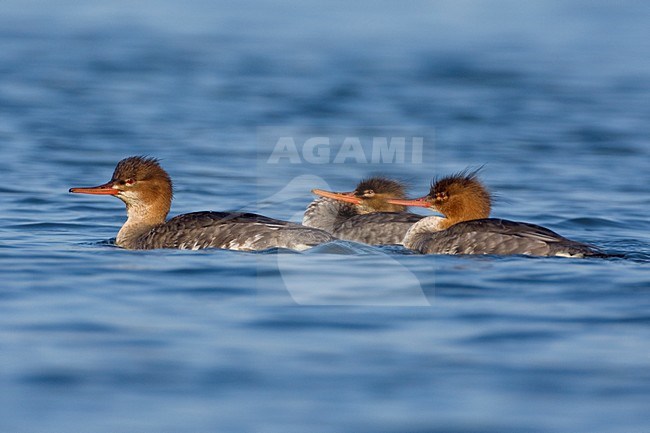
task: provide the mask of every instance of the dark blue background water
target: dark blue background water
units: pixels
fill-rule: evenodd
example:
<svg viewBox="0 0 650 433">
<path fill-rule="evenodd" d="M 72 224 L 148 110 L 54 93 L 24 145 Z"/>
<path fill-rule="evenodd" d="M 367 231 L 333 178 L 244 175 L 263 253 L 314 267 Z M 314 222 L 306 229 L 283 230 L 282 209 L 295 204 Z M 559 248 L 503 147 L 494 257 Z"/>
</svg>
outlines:
<svg viewBox="0 0 650 433">
<path fill-rule="evenodd" d="M 171 2 L 29 2 L 10 0 L 0 6 L 0 424 L 1 432 L 536 432 L 646 432 L 650 430 L 650 169 L 650 8 L 646 2 L 567 1 L 415 2 Z M 69 196 L 67 188 L 106 182 L 117 160 L 136 153 L 160 157 L 177 185 L 172 214 L 198 210 L 252 209 L 277 218 L 298 219 L 316 186 L 348 191 L 360 177 L 380 172 L 411 181 L 413 194 L 424 194 L 431 177 L 486 163 L 482 177 L 500 197 L 492 215 L 545 225 L 567 236 L 626 254 L 625 259 L 585 260 L 507 257 L 453 257 L 409 255 L 400 249 L 364 247 L 340 242 L 302 253 L 207 251 L 125 251 L 109 245 L 124 219 L 123 205 L 112 198 Z M 268 164 L 278 133 L 332 136 L 417 135 L 425 139 L 423 163 Z"/>
</svg>

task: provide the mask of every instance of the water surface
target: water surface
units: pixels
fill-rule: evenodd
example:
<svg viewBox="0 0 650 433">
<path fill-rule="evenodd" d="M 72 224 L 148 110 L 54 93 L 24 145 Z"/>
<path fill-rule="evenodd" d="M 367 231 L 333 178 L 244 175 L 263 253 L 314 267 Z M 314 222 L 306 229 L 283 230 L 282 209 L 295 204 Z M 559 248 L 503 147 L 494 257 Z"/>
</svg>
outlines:
<svg viewBox="0 0 650 433">
<path fill-rule="evenodd" d="M 39 4 L 9 0 L 0 7 L 0 254 L 3 284 L 0 290 L 0 430 L 10 432 L 209 432 L 645 432 L 650 428 L 647 409 L 650 392 L 650 195 L 650 66 L 647 4 L 573 1 L 462 3 L 318 2 L 175 2 L 167 1 Z M 123 205 L 110 197 L 69 196 L 68 187 L 105 183 L 120 158 L 140 154 L 158 156 L 175 181 L 176 193 L 172 214 L 201 210 L 251 209 L 278 218 L 298 220 L 315 187 L 349 191 L 361 177 L 381 172 L 410 182 L 413 195 L 425 193 L 431 177 L 485 164 L 482 177 L 499 196 L 492 215 L 542 224 L 570 238 L 594 243 L 625 258 L 576 260 L 557 258 L 419 256 L 398 248 L 375 248 L 340 241 L 305 252 L 125 251 L 110 245 L 124 219 Z M 423 162 L 360 164 L 267 163 L 281 133 L 304 136 L 340 137 L 424 136 Z"/>
</svg>

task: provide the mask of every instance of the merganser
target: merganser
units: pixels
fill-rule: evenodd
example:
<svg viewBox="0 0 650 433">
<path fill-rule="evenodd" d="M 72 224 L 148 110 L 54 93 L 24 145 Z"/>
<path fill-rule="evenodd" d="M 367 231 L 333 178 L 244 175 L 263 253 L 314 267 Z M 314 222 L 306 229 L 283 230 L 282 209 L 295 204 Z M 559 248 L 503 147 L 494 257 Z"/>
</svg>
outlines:
<svg viewBox="0 0 650 433">
<path fill-rule="evenodd" d="M 427 254 L 475 254 L 553 256 L 581 257 L 590 256 L 605 256 L 598 249 L 590 245 L 567 239 L 548 229 L 537 225 L 494 218 L 489 218 L 491 207 L 491 195 L 478 178 L 478 170 L 471 172 L 465 171 L 433 182 L 429 194 L 421 198 L 409 200 L 399 199 L 387 199 L 392 204 L 430 208 L 441 213 L 445 217 L 433 216 L 424 218 L 412 226 L 406 234 L 403 243 L 407 248 Z"/>
<path fill-rule="evenodd" d="M 264 250 L 275 247 L 299 250 L 303 250 L 316 245 L 334 240 L 333 236 L 324 231 L 251 213 L 203 211 L 179 215 L 167 221 L 166 217 L 170 210 L 173 194 L 172 179 L 155 158 L 135 156 L 123 159 L 117 165 L 110 181 L 102 185 L 86 188 L 71 188 L 69 192 L 74 193 L 108 195 L 116 196 L 126 204 L 127 220 L 118 232 L 115 244 L 126 249 L 148 249 L 165 248 L 188 249 L 219 248 L 246 251 Z"/>
<path fill-rule="evenodd" d="M 407 212 L 406 206 L 389 203 L 386 198 L 405 198 L 405 188 L 400 182 L 382 177 L 373 177 L 361 181 L 353 191 L 340 193 L 315 189 L 311 192 L 322 197 L 315 200 L 308 206 L 303 219 L 303 225 L 324 230 L 341 239 L 360 242 L 373 245 L 388 245 L 401 244 L 408 229 L 423 216 Z"/>
</svg>

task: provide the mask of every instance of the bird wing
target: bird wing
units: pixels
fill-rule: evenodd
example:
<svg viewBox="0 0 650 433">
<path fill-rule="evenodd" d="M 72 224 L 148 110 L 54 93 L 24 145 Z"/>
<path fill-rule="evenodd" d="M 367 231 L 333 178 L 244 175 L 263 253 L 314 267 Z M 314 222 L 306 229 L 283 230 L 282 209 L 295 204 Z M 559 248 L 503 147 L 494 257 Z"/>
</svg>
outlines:
<svg viewBox="0 0 650 433">
<path fill-rule="evenodd" d="M 250 251 L 259 250 L 277 247 L 301 250 L 334 239 L 331 235 L 321 230 L 305 227 L 298 224 L 251 213 L 223 212 L 196 212 L 177 216 L 155 228 L 142 237 L 141 241 L 150 248 L 173 248 L 188 249 L 219 248 Z"/>
<path fill-rule="evenodd" d="M 406 212 L 378 212 L 372 213 L 356 215 L 342 222 L 336 228 L 333 233 L 337 238 L 361 242 L 374 245 L 382 245 L 401 244 L 408 229 L 416 222 L 423 218 L 423 216 Z"/>
<path fill-rule="evenodd" d="M 577 255 L 587 255 L 595 252 L 590 246 L 567 239 L 549 229 L 532 224 L 490 218 L 463 222 L 456 224 L 445 230 L 424 235 L 417 239 L 413 248 L 426 253 L 451 254 L 501 254 L 505 255 L 520 254 L 545 256 L 558 254 Z"/>
</svg>

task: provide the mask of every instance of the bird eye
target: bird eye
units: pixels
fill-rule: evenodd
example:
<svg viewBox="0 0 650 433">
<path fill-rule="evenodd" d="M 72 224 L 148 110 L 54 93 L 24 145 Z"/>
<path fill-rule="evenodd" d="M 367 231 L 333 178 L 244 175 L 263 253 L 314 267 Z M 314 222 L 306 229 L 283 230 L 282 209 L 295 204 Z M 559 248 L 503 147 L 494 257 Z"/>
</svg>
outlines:
<svg viewBox="0 0 650 433">
<path fill-rule="evenodd" d="M 131 178 L 127 179 L 124 183 L 128 186 L 132 186 L 135 182 L 135 180 Z"/>
<path fill-rule="evenodd" d="M 373 197 L 375 194 L 374 190 L 365 190 L 363 194 L 364 197 Z"/>
</svg>

